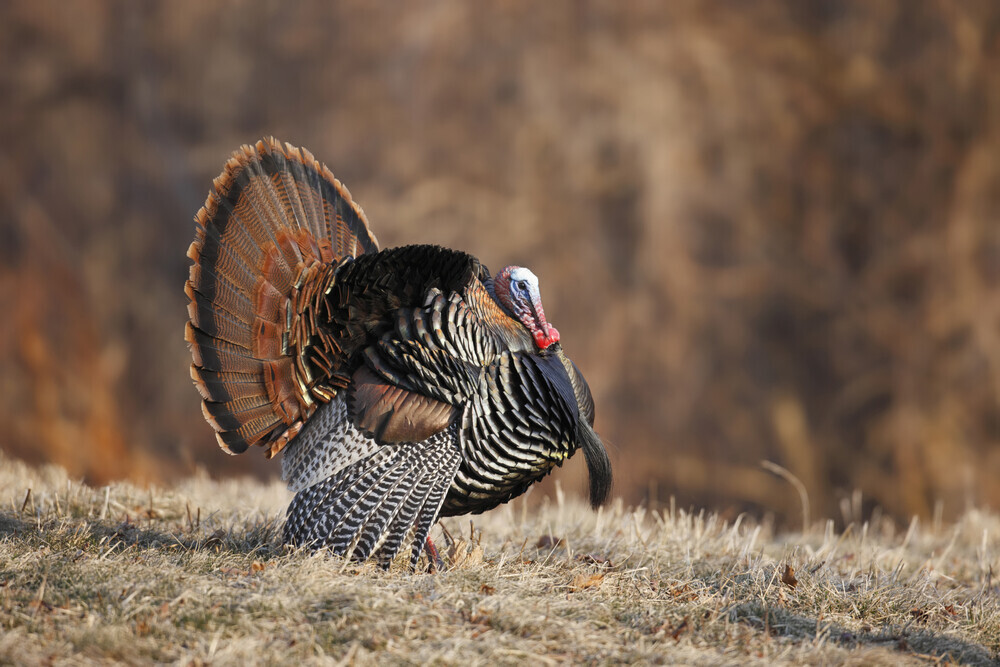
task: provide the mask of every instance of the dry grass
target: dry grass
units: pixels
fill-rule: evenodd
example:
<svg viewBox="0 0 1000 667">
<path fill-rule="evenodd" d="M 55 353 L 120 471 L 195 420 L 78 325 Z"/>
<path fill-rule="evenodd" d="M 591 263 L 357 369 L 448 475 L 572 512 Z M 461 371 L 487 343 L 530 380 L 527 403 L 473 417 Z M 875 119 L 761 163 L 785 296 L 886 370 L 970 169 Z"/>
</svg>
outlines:
<svg viewBox="0 0 1000 667">
<path fill-rule="evenodd" d="M 891 664 L 950 661 L 992 665 L 1000 650 L 1000 590 L 990 577 L 999 564 L 994 545 L 1000 532 L 1000 516 L 972 511 L 954 526 L 896 532 L 890 523 L 855 525 L 839 536 L 821 525 L 803 535 L 772 536 L 768 527 L 725 523 L 710 515 L 611 508 L 595 514 L 576 501 L 559 498 L 532 512 L 520 501 L 485 516 L 445 522 L 456 541 L 449 550 L 440 528 L 434 532 L 448 565 L 443 572 L 410 574 L 399 561 L 389 572 L 280 546 L 280 517 L 288 495 L 279 485 L 191 479 L 171 489 L 144 490 L 125 484 L 96 489 L 73 482 L 58 468 L 33 469 L 6 458 L 0 460 L 0 487 L 6 491 L 0 523 L 0 662 L 77 664 L 95 661 L 210 663 L 308 662 L 481 664 L 518 662 L 745 664 Z"/>
</svg>

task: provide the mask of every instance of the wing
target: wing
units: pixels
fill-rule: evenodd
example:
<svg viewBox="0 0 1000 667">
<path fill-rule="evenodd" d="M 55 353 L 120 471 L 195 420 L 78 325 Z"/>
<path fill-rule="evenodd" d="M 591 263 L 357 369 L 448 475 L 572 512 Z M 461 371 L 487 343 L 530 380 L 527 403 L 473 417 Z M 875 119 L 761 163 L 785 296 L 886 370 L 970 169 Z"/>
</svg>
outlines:
<svg viewBox="0 0 1000 667">
<path fill-rule="evenodd" d="M 333 334 L 345 347 L 362 346 L 347 392 L 347 404 L 352 423 L 382 444 L 422 441 L 446 428 L 480 388 L 485 368 L 496 362 L 504 352 L 533 350 L 534 343 L 526 329 L 498 308 L 488 290 L 488 272 L 470 255 L 433 246 L 408 246 L 357 259 L 344 267 L 335 280 L 344 292 L 338 296 L 332 321 L 345 323 Z"/>
<path fill-rule="evenodd" d="M 430 530 L 439 515 L 441 505 L 461 458 L 458 442 L 457 426 L 453 426 L 423 441 L 404 446 L 375 446 L 367 457 L 355 461 L 296 494 L 288 510 L 284 531 L 286 542 L 301 546 L 324 547 L 348 558 L 363 560 L 377 552 L 382 566 L 388 566 L 408 536 L 412 535 L 410 566 L 415 566 Z"/>
</svg>

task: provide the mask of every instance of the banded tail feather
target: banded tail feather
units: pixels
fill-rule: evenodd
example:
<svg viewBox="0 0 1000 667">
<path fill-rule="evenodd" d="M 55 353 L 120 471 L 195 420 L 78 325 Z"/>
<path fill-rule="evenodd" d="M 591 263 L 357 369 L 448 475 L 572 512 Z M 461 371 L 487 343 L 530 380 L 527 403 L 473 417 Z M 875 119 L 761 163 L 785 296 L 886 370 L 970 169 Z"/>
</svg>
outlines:
<svg viewBox="0 0 1000 667">
<path fill-rule="evenodd" d="M 310 316 L 314 315 L 317 286 L 329 286 L 335 264 L 347 258 L 378 251 L 378 241 L 369 229 L 364 213 L 353 201 L 348 190 L 308 152 L 269 138 L 236 151 L 216 180 L 203 208 L 196 214 L 196 236 L 187 253 L 193 261 L 185 290 L 190 302 L 186 337 L 195 360 L 190 373 L 203 398 L 203 411 L 224 450 L 235 455 L 254 445 L 266 446 L 271 457 L 300 431 L 320 401 L 329 400 L 338 389 L 314 374 L 309 355 L 313 346 Z"/>
<path fill-rule="evenodd" d="M 430 530 L 439 517 L 484 512 L 520 494 L 583 447 L 587 461 L 592 505 L 603 504 L 611 490 L 611 468 L 604 445 L 593 429 L 595 402 L 578 367 L 563 352 L 559 332 L 546 321 L 536 276 L 526 268 L 509 266 L 493 276 L 473 255 L 436 246 L 410 245 L 381 251 L 363 213 L 340 182 L 307 151 L 269 139 L 238 149 L 215 182 L 197 218 L 196 236 L 187 254 L 193 261 L 186 287 L 190 319 L 185 334 L 192 351 L 191 375 L 202 398 L 203 411 L 224 450 L 234 455 L 261 445 L 269 458 L 283 451 L 282 472 L 295 496 L 287 512 L 284 540 L 361 560 L 374 556 L 385 566 L 409 543 L 411 568 L 416 564 Z"/>
</svg>

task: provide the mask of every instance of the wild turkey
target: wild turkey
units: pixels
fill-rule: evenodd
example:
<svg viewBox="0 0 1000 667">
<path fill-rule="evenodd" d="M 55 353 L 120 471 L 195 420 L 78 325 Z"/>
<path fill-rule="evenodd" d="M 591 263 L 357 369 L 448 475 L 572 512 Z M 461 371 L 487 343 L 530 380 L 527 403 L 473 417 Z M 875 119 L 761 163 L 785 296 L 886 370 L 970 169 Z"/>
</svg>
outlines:
<svg viewBox="0 0 1000 667">
<path fill-rule="evenodd" d="M 535 275 L 526 268 L 506 267 L 494 277 L 470 254 L 430 245 L 411 245 L 381 251 L 364 215 L 338 180 L 308 152 L 271 139 L 235 151 L 196 217 L 197 231 L 187 255 L 193 260 L 185 290 L 190 300 L 186 339 L 194 356 L 190 373 L 203 399 L 203 412 L 224 451 L 238 455 L 253 445 L 264 446 L 268 459 L 283 450 L 282 472 L 295 496 L 286 514 L 285 542 L 324 548 L 361 561 L 375 555 L 387 567 L 409 536 L 413 568 L 438 517 L 482 512 L 516 497 L 582 447 L 589 467 L 591 504 L 603 504 L 611 487 L 611 467 L 602 442 L 593 430 L 594 404 L 586 381 L 561 348 L 558 331 L 546 322 Z"/>
</svg>

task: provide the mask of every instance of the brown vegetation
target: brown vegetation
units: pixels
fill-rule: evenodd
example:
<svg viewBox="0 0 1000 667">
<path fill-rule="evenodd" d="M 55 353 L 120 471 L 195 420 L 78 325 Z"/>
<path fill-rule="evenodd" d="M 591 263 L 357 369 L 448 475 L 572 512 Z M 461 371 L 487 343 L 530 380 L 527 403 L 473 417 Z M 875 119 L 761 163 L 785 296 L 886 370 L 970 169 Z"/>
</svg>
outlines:
<svg viewBox="0 0 1000 667">
<path fill-rule="evenodd" d="M 308 147 L 350 186 L 384 245 L 432 241 L 476 253 L 493 269 L 515 261 L 532 267 L 542 280 L 548 314 L 595 389 L 599 430 L 615 445 L 621 495 L 771 512 L 799 521 L 795 492 L 785 481 L 759 468 L 760 459 L 776 461 L 804 483 L 816 515 L 830 515 L 853 488 L 894 515 L 930 514 L 938 500 L 953 517 L 969 502 L 1000 504 L 1000 161 L 1000 8 L 990 2 L 771 2 L 755 3 L 578 3 L 342 3 L 305 7 L 268 3 L 10 2 L 0 10 L 0 346 L 0 446 L 24 459 L 57 461 L 91 480 L 171 476 L 201 464 L 216 472 L 262 469 L 259 457 L 225 458 L 201 419 L 181 335 L 191 218 L 232 148 L 268 133 Z M 563 480 L 582 487 L 583 465 L 574 461 Z"/>
<path fill-rule="evenodd" d="M 277 519 L 289 496 L 279 483 L 185 479 L 174 487 L 143 490 L 126 483 L 98 489 L 70 481 L 60 468 L 30 469 L 0 454 L 0 664 L 176 663 L 181 664 L 505 664 L 893 665 L 944 664 L 995 665 L 1000 655 L 1000 588 L 992 574 L 999 570 L 1000 516 L 972 510 L 946 529 L 914 522 L 904 531 L 886 518 L 854 525 L 840 534 L 821 521 L 804 533 L 774 537 L 768 526 L 744 520 L 729 523 L 714 514 L 625 509 L 619 501 L 599 514 L 559 493 L 530 512 L 522 499 L 478 518 L 444 520 L 450 535 L 433 530 L 444 560 L 437 574 L 410 573 L 401 556 L 389 571 L 281 546 Z"/>
</svg>

